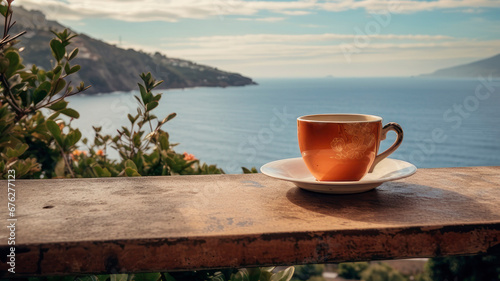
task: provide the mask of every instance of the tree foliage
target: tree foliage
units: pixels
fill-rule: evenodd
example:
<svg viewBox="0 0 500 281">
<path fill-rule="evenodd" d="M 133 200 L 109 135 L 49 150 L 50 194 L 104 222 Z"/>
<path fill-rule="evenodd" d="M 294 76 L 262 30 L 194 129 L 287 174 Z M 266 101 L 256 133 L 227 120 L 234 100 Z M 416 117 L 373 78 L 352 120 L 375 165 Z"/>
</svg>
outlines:
<svg viewBox="0 0 500 281">
<path fill-rule="evenodd" d="M 442 257 L 430 259 L 426 266 L 426 270 L 429 274 L 430 279 L 434 281 L 454 280 L 459 281 L 468 281 L 491 280 L 500 280 L 500 256 L 488 255 L 490 256 L 483 256 L 479 255 L 477 256 Z"/>
</svg>

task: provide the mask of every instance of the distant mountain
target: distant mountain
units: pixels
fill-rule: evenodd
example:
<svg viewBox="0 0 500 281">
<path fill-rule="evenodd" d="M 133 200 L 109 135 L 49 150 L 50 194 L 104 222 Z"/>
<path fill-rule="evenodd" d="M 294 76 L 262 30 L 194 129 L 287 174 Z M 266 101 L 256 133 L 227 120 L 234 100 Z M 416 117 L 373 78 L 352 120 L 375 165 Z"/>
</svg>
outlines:
<svg viewBox="0 0 500 281">
<path fill-rule="evenodd" d="M 158 87 L 163 89 L 174 88 L 242 86 L 256 84 L 252 79 L 239 74 L 223 71 L 216 68 L 181 59 L 171 58 L 159 53 L 151 54 L 131 49 L 123 49 L 80 33 L 73 41 L 69 48 L 79 47 L 79 54 L 74 63 L 80 64 L 82 68 L 71 80 L 75 83 L 82 81 L 93 87 L 84 93 L 104 93 L 116 91 L 128 91 L 136 89 L 140 72 L 150 72 L 159 80 L 164 80 L 163 84 Z M 66 27 L 54 21 L 49 21 L 40 11 L 29 11 L 21 7 L 14 7 L 13 20 L 17 22 L 13 29 L 12 35 L 24 30 L 28 33 L 21 37 L 19 46 L 24 48 L 22 55 L 26 66 L 33 64 L 49 70 L 52 58 L 49 43 L 54 36 L 50 30 L 61 31 Z"/>
<path fill-rule="evenodd" d="M 449 77 L 464 78 L 468 77 L 473 78 L 480 76 L 488 77 L 490 75 L 494 77 L 500 77 L 500 53 L 498 55 L 485 59 L 474 62 L 467 64 L 438 70 L 433 73 L 429 74 L 421 75 L 428 77 Z"/>
</svg>

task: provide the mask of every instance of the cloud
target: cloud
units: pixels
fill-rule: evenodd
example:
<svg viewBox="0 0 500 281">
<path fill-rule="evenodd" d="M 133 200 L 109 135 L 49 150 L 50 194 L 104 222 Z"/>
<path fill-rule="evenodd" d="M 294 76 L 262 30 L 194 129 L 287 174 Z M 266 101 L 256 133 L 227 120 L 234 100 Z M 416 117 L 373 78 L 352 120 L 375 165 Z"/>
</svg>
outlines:
<svg viewBox="0 0 500 281">
<path fill-rule="evenodd" d="M 300 26 L 310 28 L 321 28 L 328 27 L 324 25 L 312 24 L 303 24 Z"/>
<path fill-rule="evenodd" d="M 262 18 L 239 18 L 236 20 L 245 21 L 253 21 L 270 22 L 276 22 L 285 20 L 287 18 L 281 17 L 266 17 Z"/>
<path fill-rule="evenodd" d="M 321 5 L 324 10 L 331 11 L 343 11 L 353 9 L 364 9 L 370 12 L 387 11 L 402 13 L 412 13 L 422 11 L 426 11 L 446 9 L 469 8 L 500 8 L 500 2 L 495 0 L 440 0 L 430 1 L 408 0 L 360 0 L 362 1 L 351 0 L 347 1 L 331 2 L 326 2 Z"/>
<path fill-rule="evenodd" d="M 161 48 L 168 51 L 169 56 L 186 58 L 202 63 L 216 65 L 222 69 L 229 69 L 254 76 L 300 76 L 332 74 L 338 76 L 403 75 L 415 75 L 433 70 L 443 66 L 450 66 L 462 62 L 466 62 L 496 54 L 500 44 L 500 40 L 479 40 L 460 38 L 442 35 L 410 34 L 385 34 L 368 36 L 370 42 L 360 47 L 354 43 L 358 35 L 326 33 L 327 34 L 256 34 L 221 36 L 207 36 L 187 38 L 169 39 L 162 44 Z M 347 50 L 351 53 L 351 62 L 347 62 L 345 44 L 354 49 Z M 350 72 L 340 73 L 344 68 L 350 69 Z M 377 71 L 376 65 L 385 71 Z M 412 65 L 420 65 L 414 69 Z"/>
<path fill-rule="evenodd" d="M 484 12 L 482 9 L 479 9 L 470 8 L 466 9 L 460 11 L 463 13 L 469 13 L 476 14 Z"/>
<path fill-rule="evenodd" d="M 296 45 L 300 43 L 310 44 L 334 41 L 342 42 L 346 41 L 351 42 L 360 36 L 359 35 L 353 34 L 322 33 L 324 34 L 253 34 L 239 35 L 217 36 L 209 36 L 193 37 L 184 39 L 182 44 L 193 45 L 197 45 L 201 47 L 205 46 L 209 47 L 213 44 L 220 45 L 239 43 L 248 45 L 257 44 L 279 43 Z M 368 38 L 376 40 L 408 40 L 431 41 L 450 39 L 455 39 L 450 36 L 440 35 L 398 34 L 375 34 L 373 35 L 367 35 Z"/>
<path fill-rule="evenodd" d="M 285 11 L 277 11 L 282 14 L 295 16 L 308 15 L 312 13 L 311 11 L 303 11 L 299 10 L 295 11 L 283 10 Z"/>
<path fill-rule="evenodd" d="M 312 0 L 284 1 L 253 1 L 231 0 L 165 0 L 161 1 L 149 0 L 110 0 L 106 1 L 96 0 L 26 0 L 19 3 L 15 1 L 15 5 L 22 5 L 29 9 L 35 9 L 42 10 L 50 19 L 67 20 L 76 20 L 88 18 L 110 18 L 123 21 L 136 22 L 159 21 L 175 22 L 181 19 L 200 19 L 218 16 L 234 15 L 239 16 L 255 16 L 260 12 L 270 12 L 283 14 L 291 16 L 298 16 L 305 15 L 319 11 L 326 11 L 337 12 L 356 9 L 363 9 L 370 12 L 377 12 L 389 10 L 393 12 L 410 13 L 440 9 L 458 9 L 464 12 L 486 8 L 500 8 L 500 1 L 492 0 L 443 0 L 429 1 L 407 0 L 348 0 L 344 1 Z"/>
</svg>

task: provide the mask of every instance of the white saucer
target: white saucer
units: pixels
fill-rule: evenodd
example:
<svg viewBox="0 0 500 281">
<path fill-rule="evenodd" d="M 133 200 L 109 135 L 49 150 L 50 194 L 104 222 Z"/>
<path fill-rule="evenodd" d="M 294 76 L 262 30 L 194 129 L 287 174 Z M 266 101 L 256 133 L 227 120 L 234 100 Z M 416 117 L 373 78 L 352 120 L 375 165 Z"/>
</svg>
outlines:
<svg viewBox="0 0 500 281">
<path fill-rule="evenodd" d="M 292 182 L 297 186 L 303 189 L 315 192 L 334 194 L 349 194 L 365 192 L 375 188 L 385 182 L 399 179 L 411 176 L 417 171 L 416 167 L 410 163 L 400 160 L 387 158 L 381 161 L 375 168 L 373 172 L 366 175 L 359 181 L 340 181 L 336 182 L 330 181 L 317 181 L 311 174 L 301 158 L 291 158 L 270 162 L 261 167 L 261 172 L 268 176 L 279 179 Z"/>
</svg>

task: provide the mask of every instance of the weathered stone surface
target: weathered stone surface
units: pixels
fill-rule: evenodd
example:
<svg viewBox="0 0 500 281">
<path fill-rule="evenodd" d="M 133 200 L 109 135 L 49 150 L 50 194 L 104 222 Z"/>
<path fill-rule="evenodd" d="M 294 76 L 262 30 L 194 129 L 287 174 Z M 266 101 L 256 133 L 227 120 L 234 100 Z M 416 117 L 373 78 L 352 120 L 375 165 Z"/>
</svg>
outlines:
<svg viewBox="0 0 500 281">
<path fill-rule="evenodd" d="M 46 275 L 73 273 L 130 272 L 309 263 L 401 258 L 484 253 L 500 253 L 500 167 L 474 167 L 466 168 L 422 169 L 410 178 L 385 184 L 373 191 L 355 195 L 323 195 L 300 190 L 290 183 L 258 175 L 184 176 L 168 177 L 47 180 L 17 181 L 16 273 Z M 2 276 L 7 276 L 5 260 L 9 248 L 7 244 L 8 228 L 0 227 L 0 267 Z M 1 206 L 6 206 L 6 181 L 0 181 L 3 190 Z M 1 214 L 5 223 L 8 216 L 5 207 Z"/>
</svg>

